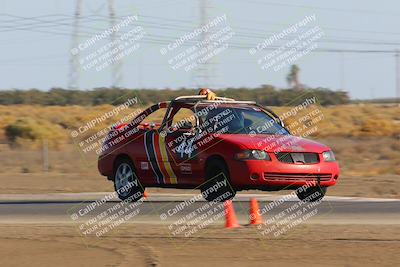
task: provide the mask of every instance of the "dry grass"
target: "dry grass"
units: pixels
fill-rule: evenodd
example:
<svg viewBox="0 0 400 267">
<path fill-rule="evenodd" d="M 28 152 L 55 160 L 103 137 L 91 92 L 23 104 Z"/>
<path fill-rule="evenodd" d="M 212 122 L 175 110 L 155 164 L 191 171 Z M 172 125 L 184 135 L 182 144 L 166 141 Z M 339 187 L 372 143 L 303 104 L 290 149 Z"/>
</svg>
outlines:
<svg viewBox="0 0 400 267">
<path fill-rule="evenodd" d="M 71 131 L 102 115 L 107 112 L 111 111 L 114 107 L 109 105 L 104 105 L 91 107 L 73 106 L 44 106 L 15 105 L 11 106 L 0 106 L 0 140 L 6 141 L 5 128 L 10 125 L 15 124 L 17 120 L 25 120 L 34 133 L 35 140 L 48 139 L 51 145 L 58 148 L 63 143 L 72 141 L 70 135 Z M 399 135 L 400 131 L 400 109 L 396 106 L 371 104 L 367 105 L 348 105 L 329 107 L 313 107 L 320 110 L 323 115 L 323 119 L 317 123 L 318 131 L 314 136 L 324 137 L 327 136 L 358 137 L 371 136 L 392 136 Z M 85 136 L 89 136 L 123 118 L 129 117 L 129 114 L 137 113 L 138 111 L 134 109 L 124 109 L 117 115 L 105 120 L 88 131 Z M 292 108 L 287 107 L 276 107 L 272 109 L 281 115 Z M 295 118 L 291 117 L 287 121 L 297 120 L 302 114 L 297 114 Z M 161 121 L 161 115 L 159 114 L 153 119 L 156 121 Z M 24 140 L 18 140 L 19 143 L 24 143 Z"/>
<path fill-rule="evenodd" d="M 343 105 L 328 107 L 315 106 L 314 108 L 320 110 L 323 115 L 323 119 L 316 124 L 318 127 L 317 136 L 321 137 L 330 136 L 353 137 L 370 137 L 393 136 L 399 136 L 400 132 L 400 107 L 393 105 L 388 105 L 360 104 L 358 105 Z M 277 107 L 272 109 L 278 114 L 282 114 L 288 110 L 288 107 Z M 301 116 L 300 114 L 295 117 Z"/>
</svg>

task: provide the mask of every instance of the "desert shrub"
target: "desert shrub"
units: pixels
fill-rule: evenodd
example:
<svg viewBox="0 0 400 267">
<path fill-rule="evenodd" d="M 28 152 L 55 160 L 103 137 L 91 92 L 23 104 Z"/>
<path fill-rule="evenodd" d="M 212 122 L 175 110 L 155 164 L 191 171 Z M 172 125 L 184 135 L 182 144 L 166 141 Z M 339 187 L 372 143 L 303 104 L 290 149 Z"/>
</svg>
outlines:
<svg viewBox="0 0 400 267">
<path fill-rule="evenodd" d="M 35 133 L 35 128 L 33 125 L 31 120 L 27 119 L 20 119 L 5 127 L 5 131 L 7 139 L 12 143 L 15 143 L 18 137 L 23 138 L 34 140 L 37 136 L 37 133 Z"/>
<path fill-rule="evenodd" d="M 29 173 L 32 171 L 27 167 L 21 167 L 21 173 Z"/>
<path fill-rule="evenodd" d="M 61 128 L 57 125 L 55 125 L 43 120 L 37 120 L 30 118 L 25 118 L 21 119 L 18 119 L 14 122 L 10 124 L 5 127 L 5 134 L 7 139 L 12 146 L 17 146 L 20 142 L 25 140 L 34 141 L 40 143 L 44 139 L 48 140 L 51 146 L 57 146 L 59 143 L 59 141 L 65 138 Z"/>
</svg>

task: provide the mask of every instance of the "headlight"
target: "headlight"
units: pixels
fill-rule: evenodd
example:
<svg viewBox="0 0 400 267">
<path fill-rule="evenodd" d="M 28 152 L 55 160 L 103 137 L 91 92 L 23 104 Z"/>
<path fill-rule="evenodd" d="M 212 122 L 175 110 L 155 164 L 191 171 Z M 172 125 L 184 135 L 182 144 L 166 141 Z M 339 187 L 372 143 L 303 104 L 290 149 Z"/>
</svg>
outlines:
<svg viewBox="0 0 400 267">
<path fill-rule="evenodd" d="M 239 160 L 270 160 L 270 158 L 267 152 L 260 150 L 246 150 L 235 154 L 235 158 Z"/>
<path fill-rule="evenodd" d="M 322 154 L 324 161 L 328 162 L 332 162 L 335 161 L 335 157 L 332 151 L 326 151 L 322 153 Z"/>
</svg>

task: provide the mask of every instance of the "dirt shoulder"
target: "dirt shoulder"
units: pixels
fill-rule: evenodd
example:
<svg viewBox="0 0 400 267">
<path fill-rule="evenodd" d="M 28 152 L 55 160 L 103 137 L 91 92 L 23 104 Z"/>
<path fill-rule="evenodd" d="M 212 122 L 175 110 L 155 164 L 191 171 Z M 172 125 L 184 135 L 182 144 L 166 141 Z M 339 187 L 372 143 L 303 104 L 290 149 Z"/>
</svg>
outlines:
<svg viewBox="0 0 400 267">
<path fill-rule="evenodd" d="M 216 226 L 205 230 L 202 236 L 195 239 L 171 238 L 164 232 L 160 226 L 144 225 L 124 225 L 102 238 L 91 238 L 83 240 L 76 231 L 75 225 L 7 225 L 1 224 L 0 229 L 0 266 L 7 266 L 127 266 L 198 266 L 259 266 L 267 264 L 271 266 L 322 266 L 393 266 L 400 262 L 400 256 L 397 252 L 400 248 L 400 225 L 375 226 L 361 225 L 303 225 L 297 227 L 277 239 L 267 240 L 260 237 L 255 228 L 243 227 L 231 230 L 224 229 Z"/>
</svg>

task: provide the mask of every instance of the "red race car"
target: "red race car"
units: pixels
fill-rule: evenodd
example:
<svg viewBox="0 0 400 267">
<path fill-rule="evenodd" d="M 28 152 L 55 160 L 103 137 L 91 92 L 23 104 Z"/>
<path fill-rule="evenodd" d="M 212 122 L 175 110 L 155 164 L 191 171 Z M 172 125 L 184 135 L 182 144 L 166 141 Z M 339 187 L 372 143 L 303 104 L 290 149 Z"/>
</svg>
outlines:
<svg viewBox="0 0 400 267">
<path fill-rule="evenodd" d="M 123 124 L 112 128 L 104 142 L 98 161 L 98 168 L 101 174 L 111 180 L 120 199 L 135 201 L 141 198 L 146 187 L 179 188 L 200 188 L 203 197 L 209 201 L 223 201 L 233 198 L 237 191 L 253 189 L 272 191 L 295 189 L 300 201 L 316 201 L 322 199 L 328 187 L 336 184 L 339 174 L 339 168 L 332 151 L 326 146 L 316 142 L 291 135 L 279 118 L 272 110 L 262 107 L 251 101 L 237 101 L 227 98 L 218 97 L 214 100 L 207 100 L 207 96 L 183 96 L 170 101 L 158 103 L 141 112 L 128 124 Z M 164 116 L 158 123 L 153 121 Z"/>
</svg>

